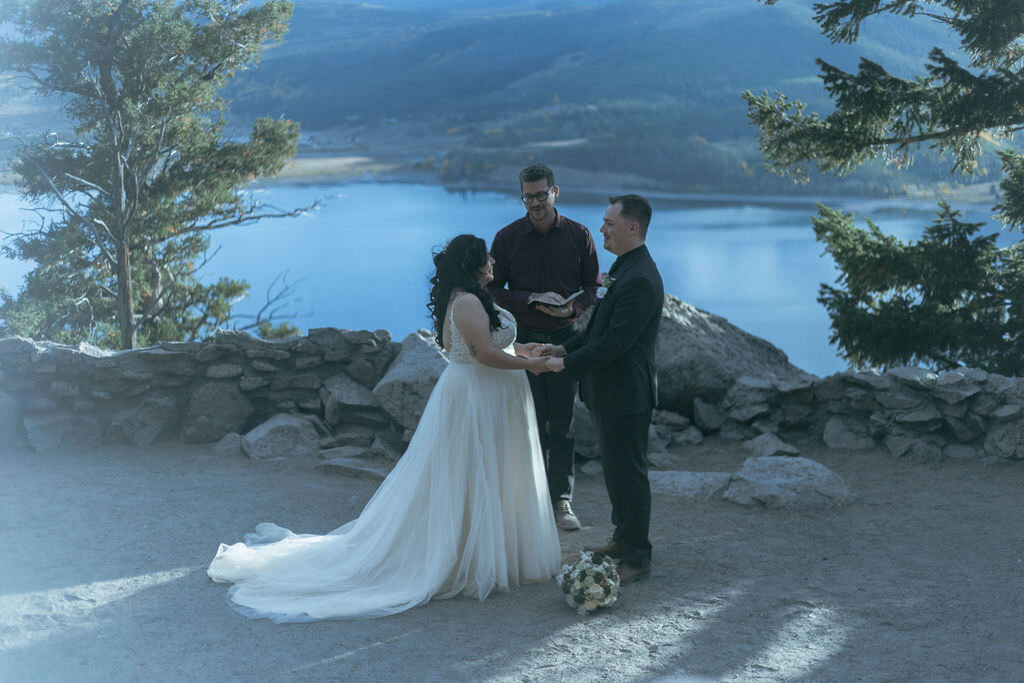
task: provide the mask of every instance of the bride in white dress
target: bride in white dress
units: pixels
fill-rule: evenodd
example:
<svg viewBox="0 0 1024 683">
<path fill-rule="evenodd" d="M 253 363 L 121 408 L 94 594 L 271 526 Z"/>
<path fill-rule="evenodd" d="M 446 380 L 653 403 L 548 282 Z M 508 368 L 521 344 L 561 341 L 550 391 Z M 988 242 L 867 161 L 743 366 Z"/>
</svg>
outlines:
<svg viewBox="0 0 1024 683">
<path fill-rule="evenodd" d="M 228 593 L 243 614 L 282 622 L 337 618 L 376 617 L 398 613 L 431 600 L 465 594 L 483 600 L 489 593 L 522 583 L 549 580 L 560 568 L 560 548 L 545 478 L 532 399 L 524 369 L 539 373 L 546 368 L 546 359 L 517 357 L 516 350 L 527 356 L 529 348 L 515 344 L 515 321 L 510 313 L 494 305 L 484 287 L 493 277 L 485 242 L 471 235 L 460 235 L 433 258 L 438 272 L 433 276 L 430 305 L 436 336 L 448 352 L 449 363 L 435 386 L 408 449 L 356 519 L 324 535 L 297 534 L 269 523 L 261 524 L 239 544 L 221 545 L 207 572 L 214 581 L 234 583 Z"/>
</svg>

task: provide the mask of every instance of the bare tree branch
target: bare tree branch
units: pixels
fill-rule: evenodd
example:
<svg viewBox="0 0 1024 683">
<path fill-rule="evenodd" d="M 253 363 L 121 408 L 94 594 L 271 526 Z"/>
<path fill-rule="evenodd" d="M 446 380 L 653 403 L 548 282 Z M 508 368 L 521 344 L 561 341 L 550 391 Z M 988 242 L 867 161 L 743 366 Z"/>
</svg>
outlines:
<svg viewBox="0 0 1024 683">
<path fill-rule="evenodd" d="M 235 225 L 242 225 L 269 218 L 276 218 L 297 217 L 319 207 L 319 201 L 309 206 L 291 210 L 281 210 L 277 213 L 251 214 L 242 215 L 228 220 L 215 220 L 203 225 L 194 222 L 188 225 L 182 232 L 189 232 L 198 233 L 222 228 Z M 173 235 L 164 239 L 170 239 Z"/>
<path fill-rule="evenodd" d="M 295 293 L 297 285 L 305 280 L 301 279 L 293 283 L 288 283 L 287 271 L 277 275 L 268 286 L 265 295 L 265 302 L 255 314 L 240 314 L 231 316 L 233 320 L 237 319 L 252 320 L 249 324 L 232 327 L 241 331 L 257 328 L 263 323 L 278 320 L 290 320 L 298 318 L 298 314 L 292 313 L 285 315 L 278 315 L 285 307 L 294 301 L 289 299 Z"/>
<path fill-rule="evenodd" d="M 92 182 L 80 177 L 67 172 L 66 171 L 63 175 L 68 178 L 94 189 L 98 192 L 105 196 L 109 196 L 109 192 L 100 186 Z"/>
</svg>

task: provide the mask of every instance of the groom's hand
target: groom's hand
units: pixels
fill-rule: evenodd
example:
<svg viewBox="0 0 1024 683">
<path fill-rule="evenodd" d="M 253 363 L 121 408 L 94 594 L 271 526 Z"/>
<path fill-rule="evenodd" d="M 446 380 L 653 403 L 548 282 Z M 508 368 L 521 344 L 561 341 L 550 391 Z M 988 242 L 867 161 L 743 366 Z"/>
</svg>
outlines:
<svg viewBox="0 0 1024 683">
<path fill-rule="evenodd" d="M 539 347 L 538 354 L 540 356 L 547 356 L 560 357 L 566 354 L 565 348 L 560 345 L 548 344 L 544 344 Z"/>
<path fill-rule="evenodd" d="M 546 366 L 549 371 L 556 372 L 560 372 L 565 369 L 564 362 L 563 358 L 559 357 L 552 357 L 554 356 L 546 358 Z"/>
</svg>

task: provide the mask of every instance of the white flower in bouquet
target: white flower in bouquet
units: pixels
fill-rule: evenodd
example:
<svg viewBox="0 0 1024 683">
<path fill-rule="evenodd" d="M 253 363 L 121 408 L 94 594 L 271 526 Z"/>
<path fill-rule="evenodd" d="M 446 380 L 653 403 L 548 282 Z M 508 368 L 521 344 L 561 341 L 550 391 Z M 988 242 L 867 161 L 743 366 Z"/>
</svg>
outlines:
<svg viewBox="0 0 1024 683">
<path fill-rule="evenodd" d="M 581 614 L 591 612 L 600 607 L 606 607 L 616 603 L 619 592 L 619 576 L 615 563 L 608 561 L 594 562 L 592 553 L 584 551 L 580 553 L 580 558 L 574 565 L 563 565 L 560 573 L 555 577 L 564 594 L 566 602 Z"/>
</svg>

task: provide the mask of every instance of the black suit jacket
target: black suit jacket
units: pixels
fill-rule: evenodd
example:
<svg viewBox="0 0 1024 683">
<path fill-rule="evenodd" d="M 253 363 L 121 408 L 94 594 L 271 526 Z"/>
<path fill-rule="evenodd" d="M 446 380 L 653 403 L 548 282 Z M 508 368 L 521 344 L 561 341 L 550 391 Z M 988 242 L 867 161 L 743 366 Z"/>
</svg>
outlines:
<svg viewBox="0 0 1024 683">
<path fill-rule="evenodd" d="M 624 415 L 641 413 L 653 409 L 657 402 L 657 382 L 655 358 L 655 348 L 664 300 L 663 286 L 660 274 L 645 244 L 617 258 L 609 275 L 613 280 L 605 295 L 598 301 L 585 333 L 574 336 L 564 344 L 567 354 L 564 359 L 566 371 L 580 381 L 580 395 L 589 409 L 599 415 Z"/>
</svg>

